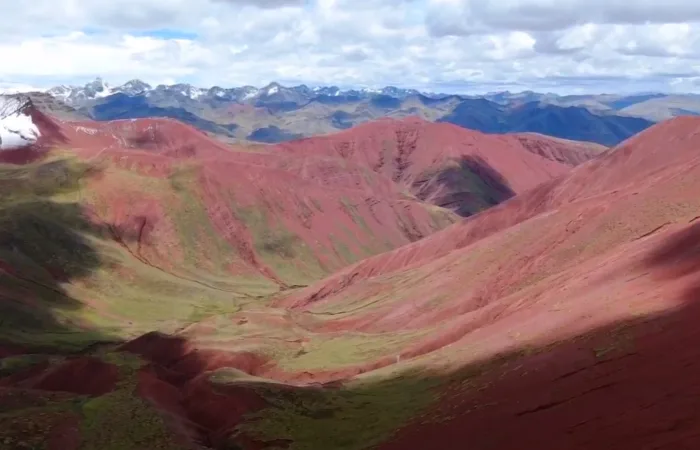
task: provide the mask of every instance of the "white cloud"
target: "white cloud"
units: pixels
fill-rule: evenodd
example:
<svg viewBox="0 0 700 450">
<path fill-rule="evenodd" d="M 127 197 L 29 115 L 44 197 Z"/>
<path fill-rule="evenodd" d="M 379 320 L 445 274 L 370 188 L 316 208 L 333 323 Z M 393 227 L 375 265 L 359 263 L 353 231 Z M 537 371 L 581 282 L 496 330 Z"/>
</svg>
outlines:
<svg viewBox="0 0 700 450">
<path fill-rule="evenodd" d="M 207 86 L 262 85 L 271 81 L 374 86 L 390 84 L 438 90 L 493 90 L 501 88 L 569 91 L 594 90 L 700 89 L 700 25 L 692 21 L 700 18 L 700 3 L 679 0 L 624 2 L 617 0 L 502 0 L 494 3 L 481 0 L 203 0 L 199 2 L 180 0 L 121 0 L 35 0 L 28 4 L 0 0 L 0 54 L 7 63 L 0 65 L 0 87 L 21 84 L 46 87 L 58 83 L 83 82 L 98 75 L 115 84 L 136 77 L 155 84 L 167 79 Z"/>
<path fill-rule="evenodd" d="M 553 31 L 587 23 L 606 24 L 642 24 L 681 23 L 694 20 L 700 20 L 700 3 L 694 0 L 638 0 L 634 1 L 624 0 L 503 0 L 495 1 L 473 0 L 430 0 L 428 23 L 432 32 L 437 35 L 444 34 L 448 30 L 462 34 L 485 32 L 495 30 Z"/>
</svg>

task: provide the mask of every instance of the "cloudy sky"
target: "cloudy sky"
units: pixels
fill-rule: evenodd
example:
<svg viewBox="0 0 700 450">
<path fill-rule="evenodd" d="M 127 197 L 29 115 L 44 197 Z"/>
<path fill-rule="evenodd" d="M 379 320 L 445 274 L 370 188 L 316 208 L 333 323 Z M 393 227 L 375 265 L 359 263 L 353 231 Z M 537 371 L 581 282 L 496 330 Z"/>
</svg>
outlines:
<svg viewBox="0 0 700 450">
<path fill-rule="evenodd" d="M 700 91 L 700 1 L 694 0 L 240 0 L 0 0 L 0 88 L 49 87 L 58 84 L 83 84 L 99 75 L 114 85 L 137 77 L 151 83 L 187 82 L 200 86 L 264 85 L 274 80 L 284 84 L 337 85 L 342 87 L 394 85 L 443 92 L 473 93 L 508 89 L 518 91 L 529 89 L 565 93 L 591 92 Z"/>
</svg>

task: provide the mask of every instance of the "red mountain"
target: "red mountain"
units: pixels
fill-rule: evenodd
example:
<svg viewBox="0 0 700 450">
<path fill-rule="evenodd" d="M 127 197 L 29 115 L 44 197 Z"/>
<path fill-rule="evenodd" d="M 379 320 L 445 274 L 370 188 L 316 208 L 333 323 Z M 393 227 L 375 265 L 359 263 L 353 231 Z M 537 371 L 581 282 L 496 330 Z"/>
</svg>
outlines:
<svg viewBox="0 0 700 450">
<path fill-rule="evenodd" d="M 451 378 L 433 371 L 438 363 L 457 369 L 517 345 L 511 327 L 530 340 L 563 328 L 574 332 L 624 315 L 626 302 L 609 309 L 603 301 L 634 273 L 625 264 L 631 257 L 619 251 L 627 238 L 653 224 L 629 213 L 632 205 L 658 209 L 677 183 L 693 183 L 674 169 L 690 160 L 668 155 L 633 158 L 625 146 L 569 172 L 569 166 L 592 155 L 588 146 L 539 137 L 492 136 L 419 120 L 381 121 L 335 135 L 268 147 L 228 146 L 176 121 L 157 119 L 104 122 L 67 122 L 36 115 L 41 137 L 29 147 L 16 149 L 0 168 L 0 313 L 0 400 L 8 414 L 0 416 L 0 443 L 65 449 L 121 447 L 128 448 L 259 448 L 294 444 L 304 448 L 362 448 L 379 445 L 421 411 L 443 413 L 435 394 L 450 386 Z M 442 204 L 468 216 L 504 200 L 503 204 L 462 221 Z M 560 300 L 576 313 L 549 314 Z M 395 441 L 411 449 L 411 427 Z M 694 197 L 679 193 L 672 200 L 690 205 Z M 681 217 L 679 208 L 669 208 L 666 221 Z M 459 423 L 444 422 L 446 432 L 460 431 Z M 594 275 L 595 291 L 583 281 L 588 272 Z M 643 142 L 630 141 L 631 148 L 656 140 L 651 133 Z M 32 104 L 25 104 L 23 112 L 34 119 Z M 625 215 L 607 207 L 617 201 Z"/>
<path fill-rule="evenodd" d="M 423 240 L 361 262 L 277 302 L 300 313 L 334 314 L 314 330 L 327 333 L 366 333 L 386 338 L 411 332 L 418 337 L 341 373 L 360 373 L 401 362 L 413 369 L 424 368 L 423 379 L 440 380 L 443 393 L 380 449 L 453 448 L 454 442 L 467 442 L 475 449 L 524 447 L 541 449 L 640 448 L 694 448 L 700 441 L 694 431 L 699 424 L 692 412 L 697 404 L 686 395 L 697 390 L 698 371 L 692 363 L 697 353 L 697 295 L 700 284 L 698 257 L 700 200 L 695 194 L 700 188 L 700 119 L 680 117 L 656 126 L 622 144 L 601 158 L 579 166 L 568 175 L 545 184 Z M 423 392 L 405 381 L 413 396 Z"/>
<path fill-rule="evenodd" d="M 490 135 L 444 123 L 431 123 L 415 117 L 402 120 L 384 119 L 361 125 L 349 130 L 332 135 L 309 138 L 278 145 L 279 149 L 294 155 L 307 157 L 311 155 L 338 158 L 371 168 L 374 172 L 386 176 L 419 198 L 453 210 L 464 216 L 471 215 L 568 171 L 570 167 L 596 156 L 604 148 L 595 144 L 580 143 L 532 134 L 518 135 Z"/>
</svg>

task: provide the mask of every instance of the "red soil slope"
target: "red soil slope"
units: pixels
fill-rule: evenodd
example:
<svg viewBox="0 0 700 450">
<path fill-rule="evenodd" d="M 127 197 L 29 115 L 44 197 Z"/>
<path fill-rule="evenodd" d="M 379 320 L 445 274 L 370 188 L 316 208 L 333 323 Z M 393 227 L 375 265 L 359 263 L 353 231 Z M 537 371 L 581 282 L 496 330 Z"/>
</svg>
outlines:
<svg viewBox="0 0 700 450">
<path fill-rule="evenodd" d="M 536 133 L 516 133 L 511 136 L 516 137 L 524 147 L 531 152 L 552 160 L 571 166 L 576 166 L 595 158 L 609 149 L 604 146 L 596 143 L 575 141 L 552 137 Z"/>
<path fill-rule="evenodd" d="M 415 117 L 402 120 L 384 119 L 361 125 L 349 130 L 331 135 L 310 138 L 279 145 L 279 150 L 299 156 L 319 155 L 347 160 L 368 167 L 405 187 L 419 198 L 455 210 L 465 217 L 567 172 L 571 166 L 595 156 L 592 145 L 559 140 L 539 135 L 489 135 L 444 123 L 431 123 Z"/>
<path fill-rule="evenodd" d="M 454 216 L 408 196 L 392 181 L 361 166 L 336 159 L 310 156 L 302 158 L 277 152 L 274 148 L 264 151 L 226 145 L 182 123 L 167 119 L 126 120 L 107 122 L 63 122 L 46 117 L 27 104 L 42 132 L 42 139 L 37 146 L 2 155 L 6 162 L 24 163 L 45 155 L 48 148 L 67 150 L 100 166 L 104 176 L 91 179 L 85 193 L 93 218 L 115 230 L 115 238 L 140 259 L 169 270 L 185 264 L 186 233 L 206 234 L 213 243 L 212 232 L 219 235 L 219 242 L 206 248 L 202 244 L 195 258 L 227 265 L 223 270 L 235 275 L 267 278 L 283 287 L 319 277 L 364 257 L 420 239 L 456 220 Z M 192 230 L 178 228 L 179 210 L 200 207 L 202 212 L 190 213 Z M 134 243 L 121 238 L 120 233 L 129 232 L 138 237 Z M 157 192 L 144 184 L 161 186 Z M 278 272 L 291 268 L 287 275 Z"/>
<path fill-rule="evenodd" d="M 52 138 L 43 145 L 64 148 L 107 169 L 104 177 L 92 181 L 87 190 L 95 218 L 117 230 L 127 231 L 139 237 L 132 243 L 115 235 L 134 255 L 168 271 L 186 263 L 182 232 L 177 226 L 176 195 L 153 192 L 125 179 L 127 173 L 166 182 L 185 173 L 186 189 L 193 201 L 204 206 L 209 226 L 227 245 L 229 272 L 243 276 L 262 276 L 284 287 L 326 274 L 358 260 L 423 238 L 456 219 L 425 204 L 422 200 L 452 209 L 465 216 L 502 201 L 537 184 L 568 171 L 567 166 L 530 153 L 515 137 L 484 135 L 447 124 L 433 124 L 419 120 L 384 120 L 331 136 L 298 141 L 262 150 L 228 146 L 182 123 L 167 119 L 124 120 L 109 122 L 59 122 L 36 112 L 44 136 Z M 279 244 L 294 247 L 281 257 L 262 253 L 278 253 Z M 279 273 L 289 261 L 295 275 Z M 215 254 L 202 254 L 209 261 L 217 259 Z M 404 191 L 411 190 L 419 199 L 407 195 Z M 27 149 L 26 154 L 36 154 L 35 149 Z M 219 245 L 209 253 L 222 250 Z M 304 246 L 305 255 L 298 254 Z"/>
<path fill-rule="evenodd" d="M 695 363 L 700 336 L 697 332 L 700 259 L 698 255 L 700 200 L 696 194 L 700 189 L 700 119 L 678 118 L 651 128 L 597 160 L 581 165 L 569 175 L 544 185 L 422 241 L 364 261 L 281 301 L 281 305 L 316 314 L 335 311 L 318 329 L 387 333 L 399 330 L 432 330 L 403 349 L 400 359 L 414 366 L 447 366 L 470 375 L 446 391 L 441 403 L 399 433 L 384 449 L 453 449 L 455 442 L 468 442 L 473 449 L 585 449 L 696 448 L 700 443 L 697 396 L 700 367 Z M 371 302 L 380 295 L 384 302 Z"/>
<path fill-rule="evenodd" d="M 313 154 L 336 157 L 358 162 L 403 184 L 411 185 L 415 179 L 426 171 L 440 167 L 444 162 L 469 155 L 478 156 L 501 175 L 516 193 L 526 190 L 541 182 L 566 172 L 565 168 L 555 162 L 547 161 L 523 151 L 518 141 L 511 136 L 489 135 L 444 123 L 431 123 L 415 117 L 402 120 L 384 119 L 364 124 L 346 131 L 326 136 L 308 138 L 280 145 L 281 149 L 294 154 L 308 155 Z"/>
<path fill-rule="evenodd" d="M 255 236 L 268 228 L 295 247 L 302 243 L 311 250 L 310 260 L 298 262 L 318 266 L 327 273 L 362 257 L 404 244 L 428 235 L 454 220 L 445 212 L 434 211 L 427 205 L 407 197 L 389 180 L 350 164 L 342 166 L 338 162 L 311 158 L 300 163 L 273 153 L 255 154 L 223 148 L 218 143 L 210 146 L 201 145 L 193 147 L 198 157 L 185 166 L 180 158 L 173 158 L 170 147 L 161 152 L 149 153 L 140 148 L 136 150 L 112 149 L 94 155 L 111 166 L 148 177 L 177 179 L 184 176 L 186 193 L 203 206 L 206 221 L 237 255 L 236 270 L 265 276 L 282 284 L 286 283 L 260 254 L 262 236 Z M 156 261 L 166 259 L 166 254 L 180 238 L 173 235 L 173 218 L 163 211 L 163 200 L 145 193 L 134 204 L 134 195 L 127 195 L 107 180 L 100 180 L 93 184 L 90 191 L 112 207 L 104 209 L 103 220 L 123 229 L 140 225 L 146 232 L 138 242 L 141 254 Z M 347 247 L 349 253 L 338 254 L 339 245 Z M 291 254 L 286 259 L 294 259 L 296 255 Z"/>
<path fill-rule="evenodd" d="M 183 341 L 170 341 L 175 350 L 166 350 L 167 342 L 152 338 L 133 343 L 130 349 L 174 370 L 172 385 L 203 398 L 211 392 L 198 373 L 219 367 L 234 367 L 251 374 L 299 384 L 340 381 L 390 365 L 427 368 L 440 376 L 447 369 L 457 372 L 438 403 L 400 431 L 384 449 L 453 449 L 456 442 L 469 442 L 474 449 L 694 448 L 698 443 L 695 393 L 700 370 L 697 364 L 697 295 L 700 284 L 698 256 L 700 200 L 695 194 L 700 187 L 699 120 L 683 118 L 658 125 L 599 159 L 576 168 L 571 175 L 554 180 L 426 239 L 364 261 L 328 279 L 288 296 L 277 304 L 293 309 L 283 317 L 273 317 L 283 329 L 292 314 L 313 338 L 359 333 L 365 336 L 389 336 L 397 332 L 424 332 L 400 348 L 355 365 L 319 370 L 287 371 L 253 354 L 222 355 Z M 211 442 L 218 442 L 240 422 L 242 410 L 257 410 L 266 406 L 244 389 L 211 398 L 212 410 L 202 410 L 195 401 L 186 409 L 207 432 Z"/>
<path fill-rule="evenodd" d="M 630 213 L 634 207 L 657 207 L 666 196 L 648 194 L 669 179 L 692 185 L 676 169 L 688 163 L 687 150 L 678 160 L 646 148 L 644 158 L 622 147 L 599 161 L 579 166 L 571 176 L 562 177 L 568 167 L 532 152 L 534 146 L 553 158 L 566 152 L 524 143 L 515 136 L 489 136 L 444 124 L 386 120 L 333 136 L 253 150 L 226 146 L 177 121 L 159 120 L 71 123 L 51 121 L 62 140 L 47 147 L 66 149 L 104 168 L 100 177 L 90 179 L 80 198 L 92 218 L 135 258 L 179 277 L 194 265 L 204 273 L 263 277 L 285 288 L 315 279 L 366 256 L 404 245 L 400 249 L 368 259 L 276 302 L 287 311 L 264 310 L 211 316 L 223 326 L 235 326 L 235 333 L 207 336 L 196 333 L 208 324 L 195 324 L 186 338 L 148 334 L 122 347 L 151 361 L 139 373 L 138 394 L 169 415 L 173 428 L 210 446 L 222 446 L 246 413 L 264 408 L 266 403 L 245 385 L 213 386 L 207 379 L 211 371 L 231 367 L 252 375 L 298 384 L 341 381 L 402 361 L 432 367 L 432 357 L 460 366 L 514 347 L 511 329 L 528 342 L 588 329 L 626 316 L 630 304 L 608 307 L 598 287 L 617 287 L 630 273 L 629 265 L 646 246 L 629 253 L 619 251 L 625 238 L 658 223 Z M 289 346 L 299 346 L 303 355 L 305 342 L 322 343 L 351 333 L 364 344 L 396 331 L 417 333 L 396 351 L 382 349 L 353 364 L 311 370 L 288 368 L 257 346 L 271 331 L 290 334 L 276 337 L 282 355 Z M 110 391 L 117 380 L 114 366 L 88 358 L 75 358 L 54 368 L 40 367 L 7 382 L 33 388 L 97 395 Z M 455 220 L 453 216 L 406 193 L 407 188 L 424 199 L 469 213 L 523 192 L 502 205 L 422 240 Z M 569 311 L 550 317 L 545 314 L 557 306 L 563 292 L 579 301 Z M 694 206 L 695 196 L 679 193 L 674 199 Z M 677 207 L 668 210 L 664 220 L 684 218 Z M 95 382 L 82 380 L 87 372 L 99 374 Z M 589 247 L 583 244 L 602 235 L 606 238 Z M 243 350 L 221 350 L 240 344 L 251 344 Z M 639 280 L 637 290 L 649 292 L 648 285 Z M 610 273 L 621 274 L 607 284 L 603 282 Z M 651 302 L 635 312 L 664 304 Z M 667 174 L 658 168 L 677 163 Z"/>
</svg>

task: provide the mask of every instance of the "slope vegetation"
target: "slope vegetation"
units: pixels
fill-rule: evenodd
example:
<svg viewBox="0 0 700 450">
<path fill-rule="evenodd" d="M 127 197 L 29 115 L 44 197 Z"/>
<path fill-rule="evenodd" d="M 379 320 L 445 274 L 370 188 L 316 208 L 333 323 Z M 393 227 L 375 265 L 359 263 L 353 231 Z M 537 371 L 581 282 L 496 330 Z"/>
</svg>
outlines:
<svg viewBox="0 0 700 450">
<path fill-rule="evenodd" d="M 0 442 L 10 448 L 113 449 L 243 448 L 362 449 L 384 444 L 408 448 L 432 447 L 410 433 L 424 425 L 459 434 L 463 414 L 452 420 L 443 397 L 466 402 L 497 376 L 473 367 L 498 355 L 508 356 L 486 365 L 500 374 L 501 364 L 537 356 L 542 347 L 602 325 L 662 310 L 674 295 L 662 298 L 656 269 L 638 266 L 646 254 L 696 209 L 693 123 L 671 122 L 567 173 L 583 156 L 557 157 L 582 150 L 578 145 L 523 136 L 488 136 L 444 124 L 430 124 L 413 119 L 369 124 L 337 136 L 273 147 L 229 147 L 179 122 L 163 119 L 127 120 L 108 122 L 61 122 L 37 112 L 29 102 L 20 109 L 41 131 L 32 145 L 0 153 L 10 164 L 0 164 L 0 321 Z M 486 203 L 468 203 L 467 214 L 506 199 L 501 205 L 463 220 L 440 205 L 444 189 L 429 196 L 417 181 L 464 161 L 470 188 L 457 187 Z M 642 298 L 626 304 L 624 292 L 644 292 Z M 474 440 L 476 448 L 490 448 L 487 434 Z M 668 136 L 682 136 L 669 151 Z M 676 260 L 663 253 L 656 260 Z"/>
<path fill-rule="evenodd" d="M 207 445 L 209 438 L 178 410 L 167 413 L 160 397 L 179 403 L 166 391 L 179 389 L 145 373 L 147 361 L 118 352 L 121 343 L 153 331 L 172 333 L 209 317 L 223 317 L 251 307 L 263 307 L 269 296 L 315 280 L 362 258 L 414 241 L 455 222 L 455 214 L 406 195 L 398 185 L 363 167 L 325 158 L 305 158 L 301 174 L 291 156 L 253 148 L 227 146 L 177 121 L 157 119 L 93 122 L 62 122 L 45 115 L 24 98 L 12 97 L 4 104 L 0 125 L 7 131 L 0 154 L 0 286 L 0 397 L 0 442 L 10 448 L 112 448 L 188 448 L 193 440 Z M 236 355 L 221 351 L 224 365 L 235 364 Z M 223 329 L 220 346 L 236 336 Z M 174 438 L 167 426 L 183 431 Z M 155 393 L 147 387 L 152 379 Z"/>
<path fill-rule="evenodd" d="M 364 261 L 310 287 L 279 300 L 277 305 L 325 319 L 318 327 L 326 332 L 363 333 L 380 343 L 413 332 L 413 338 L 393 348 L 382 344 L 382 351 L 343 374 L 368 372 L 364 386 L 381 376 L 389 377 L 384 401 L 398 401 L 389 390 L 409 389 L 416 402 L 404 401 L 402 407 L 418 407 L 413 419 L 381 449 L 450 448 L 455 441 L 468 441 L 473 449 L 510 448 L 514 438 L 526 448 L 691 448 L 699 443 L 693 431 L 698 424 L 685 394 L 695 390 L 698 372 L 690 362 L 695 356 L 698 279 L 698 214 L 700 203 L 694 193 L 700 182 L 697 148 L 700 125 L 698 119 L 678 118 L 650 129 L 600 159 L 582 165 L 567 176 L 542 185 L 503 204 L 419 242 Z M 268 426 L 298 420 L 267 411 Z M 306 439 L 293 431 L 293 439 Z"/>
</svg>

